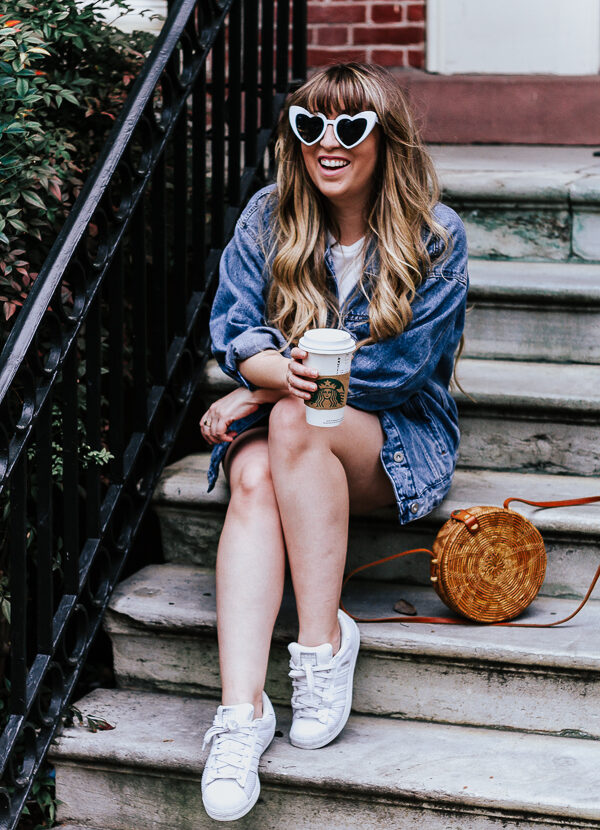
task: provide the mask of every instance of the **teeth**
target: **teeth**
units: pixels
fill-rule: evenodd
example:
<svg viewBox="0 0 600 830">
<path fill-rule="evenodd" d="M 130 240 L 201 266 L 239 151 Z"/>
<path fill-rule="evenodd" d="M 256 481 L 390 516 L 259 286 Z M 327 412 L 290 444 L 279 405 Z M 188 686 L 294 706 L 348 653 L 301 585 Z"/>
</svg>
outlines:
<svg viewBox="0 0 600 830">
<path fill-rule="evenodd" d="M 325 167 L 330 168 L 334 168 L 347 166 L 348 162 L 344 160 L 324 159 L 320 159 L 320 164 Z"/>
</svg>

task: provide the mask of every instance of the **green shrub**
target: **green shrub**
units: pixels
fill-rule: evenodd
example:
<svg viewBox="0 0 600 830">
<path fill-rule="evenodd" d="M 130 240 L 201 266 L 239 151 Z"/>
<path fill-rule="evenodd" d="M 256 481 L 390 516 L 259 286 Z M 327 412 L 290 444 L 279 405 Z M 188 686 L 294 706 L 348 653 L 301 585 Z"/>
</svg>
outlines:
<svg viewBox="0 0 600 830">
<path fill-rule="evenodd" d="M 4 325 L 4 337 L 10 320 L 23 301 L 92 165 L 125 98 L 129 84 L 138 71 L 154 38 L 146 33 L 125 34 L 107 23 L 100 12 L 114 10 L 114 18 L 133 10 L 122 0 L 97 1 L 81 8 L 74 0 L 46 0 L 35 6 L 28 0 L 0 0 L 0 331 Z"/>
</svg>

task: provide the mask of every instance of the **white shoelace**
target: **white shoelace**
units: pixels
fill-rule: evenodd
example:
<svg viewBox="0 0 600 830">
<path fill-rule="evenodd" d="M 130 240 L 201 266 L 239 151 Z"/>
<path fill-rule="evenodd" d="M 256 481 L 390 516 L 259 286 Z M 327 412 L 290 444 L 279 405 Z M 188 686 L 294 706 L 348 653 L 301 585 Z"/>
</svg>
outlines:
<svg viewBox="0 0 600 830">
<path fill-rule="evenodd" d="M 228 778 L 237 780 L 241 787 L 245 786 L 247 776 L 249 771 L 254 749 L 257 728 L 255 723 L 245 723 L 241 725 L 232 720 L 221 724 L 215 724 L 206 731 L 203 743 L 203 749 L 213 741 L 213 745 L 209 758 L 211 780 Z"/>
<path fill-rule="evenodd" d="M 334 701 L 335 696 L 332 692 L 331 675 L 334 664 L 331 662 L 321 665 L 302 664 L 299 668 L 291 663 L 291 669 L 289 675 L 292 680 L 293 690 L 291 703 L 295 715 L 302 717 L 317 719 L 322 723 L 327 723 L 329 710 Z"/>
</svg>

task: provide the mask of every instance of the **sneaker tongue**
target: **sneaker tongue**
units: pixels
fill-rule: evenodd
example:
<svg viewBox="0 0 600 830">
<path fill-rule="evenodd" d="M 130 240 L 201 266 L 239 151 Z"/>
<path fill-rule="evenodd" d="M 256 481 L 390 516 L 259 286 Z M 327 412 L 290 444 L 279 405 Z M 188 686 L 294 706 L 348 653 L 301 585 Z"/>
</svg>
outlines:
<svg viewBox="0 0 600 830">
<path fill-rule="evenodd" d="M 230 705 L 219 705 L 217 714 L 224 724 L 233 720 L 239 724 L 251 722 L 254 717 L 254 708 L 252 704 L 249 703 Z"/>
<path fill-rule="evenodd" d="M 331 644 L 327 643 L 314 647 L 303 646 L 297 643 L 291 643 L 289 646 L 289 651 L 293 661 L 297 665 L 311 665 L 315 666 L 329 663 L 333 655 L 333 650 Z"/>
</svg>

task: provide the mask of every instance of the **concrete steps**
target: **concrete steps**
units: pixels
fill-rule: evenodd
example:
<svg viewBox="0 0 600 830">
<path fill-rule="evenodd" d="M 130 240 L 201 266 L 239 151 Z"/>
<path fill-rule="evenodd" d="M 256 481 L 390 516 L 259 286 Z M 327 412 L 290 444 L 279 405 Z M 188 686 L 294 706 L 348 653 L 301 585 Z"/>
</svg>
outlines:
<svg viewBox="0 0 600 830">
<path fill-rule="evenodd" d="M 456 208 L 466 225 L 470 254 L 476 256 L 509 259 L 564 261 L 573 260 L 600 261 L 600 158 L 593 156 L 593 147 L 573 147 L 441 145 L 430 147 L 441 181 L 444 200 Z"/>
<path fill-rule="evenodd" d="M 289 711 L 278 710 L 278 733 L 260 763 L 262 794 L 254 810 L 235 825 L 240 828 L 315 830 L 364 830 L 401 827 L 405 830 L 540 830 L 600 827 L 600 742 L 360 716 L 352 716 L 342 735 L 326 748 L 309 753 L 291 746 L 287 740 Z M 116 729 L 93 734 L 77 728 L 66 729 L 52 756 L 57 768 L 57 794 L 65 821 L 82 822 L 90 815 L 107 830 L 201 830 L 215 826 L 206 816 L 201 805 L 202 737 L 214 714 L 214 703 L 192 698 L 119 690 L 96 690 L 79 703 L 84 712 L 106 718 Z"/>
<path fill-rule="evenodd" d="M 465 353 L 469 357 L 581 363 L 600 363 L 600 264 L 500 261 L 471 258 L 469 262 L 470 283 L 469 302 L 471 309 L 467 315 Z"/>
<path fill-rule="evenodd" d="M 405 830 L 537 830 L 600 828 L 600 660 L 596 647 L 600 616 L 600 598 L 592 600 L 576 619 L 562 628 L 545 630 L 476 626 L 362 624 L 353 714 L 343 734 L 327 748 L 309 754 L 288 745 L 289 687 L 286 644 L 296 636 L 295 606 L 288 593 L 275 629 L 267 687 L 274 700 L 287 706 L 278 712 L 280 729 L 261 766 L 262 795 L 255 809 L 236 826 L 269 830 L 365 830 L 401 827 Z M 463 436 L 454 484 L 443 504 L 425 518 L 400 528 L 392 508 L 351 520 L 347 568 L 409 548 L 429 547 L 453 509 L 481 504 L 500 505 L 510 495 L 543 501 L 600 494 L 600 162 L 588 147 L 433 147 L 446 199 L 465 219 L 472 258 L 466 350 L 457 374 L 468 395 L 456 391 Z M 113 643 L 118 690 L 97 690 L 78 704 L 84 712 L 104 717 L 117 728 L 93 734 L 77 727 L 66 730 L 54 749 L 60 821 L 73 823 L 66 830 L 201 830 L 212 826 L 201 805 L 202 737 L 212 718 L 219 687 L 214 578 L 215 555 L 229 496 L 222 475 L 212 493 L 206 493 L 207 452 L 171 464 L 154 493 L 167 564 L 150 566 L 123 582 L 114 594 L 104 623 Z M 512 504 L 540 528 L 548 554 L 547 576 L 539 596 L 523 619 L 557 619 L 571 612 L 589 585 L 600 555 L 600 504 L 544 510 Z M 347 605 L 357 614 L 386 616 L 400 597 L 413 603 L 421 614 L 449 616 L 430 585 L 427 558 L 415 556 L 370 571 L 348 592 Z M 213 362 L 208 365 L 201 395 L 207 403 L 234 388 Z"/>
<path fill-rule="evenodd" d="M 459 381 L 467 395 L 456 388 L 455 395 L 460 413 L 461 441 L 459 451 L 459 466 L 465 467 L 589 476 L 600 476 L 600 365 L 539 363 L 515 361 L 464 359 L 459 362 L 457 372 Z M 595 487 L 600 495 L 600 480 Z"/>
<path fill-rule="evenodd" d="M 573 498 L 600 494 L 600 481 L 578 476 L 559 476 L 461 469 L 456 472 L 451 490 L 442 504 L 426 517 L 403 527 L 399 527 L 394 509 L 381 510 L 369 516 L 352 518 L 348 554 L 348 568 L 406 549 L 431 546 L 440 527 L 453 510 L 476 505 L 501 505 L 506 498 L 513 495 L 540 501 Z M 163 547 L 167 561 L 214 567 L 217 546 L 229 495 L 222 475 L 210 495 L 206 490 L 206 472 L 209 456 L 203 453 L 189 456 L 167 468 L 156 490 L 154 506 L 160 518 Z M 552 596 L 577 597 L 585 593 L 598 563 L 600 535 L 600 504 L 540 510 L 526 505 L 512 505 L 536 524 L 544 538 L 548 555 L 548 571 L 541 593 Z M 407 557 L 399 561 L 370 571 L 371 578 L 429 584 L 428 564 L 423 557 Z"/>
<path fill-rule="evenodd" d="M 361 647 L 354 688 L 353 710 L 361 713 L 436 722 L 484 726 L 600 738 L 600 657 L 595 646 L 595 633 L 600 626 L 600 601 L 591 601 L 569 625 L 555 629 L 509 629 L 474 625 L 460 626 L 408 624 L 361 624 Z M 104 624 L 113 644 L 118 687 L 218 697 L 220 687 L 216 635 L 215 580 L 213 570 L 184 565 L 152 565 L 124 581 L 114 594 Z M 364 582 L 350 585 L 345 595 L 347 607 L 360 616 L 394 616 L 393 604 L 402 596 L 426 616 L 452 616 L 431 588 Z M 287 675 L 289 656 L 286 645 L 298 635 L 294 599 L 288 588 L 275 630 L 266 690 L 273 701 L 289 705 L 291 686 Z M 576 601 L 540 597 L 519 621 L 526 622 L 550 622 L 566 616 L 576 608 Z"/>
</svg>

